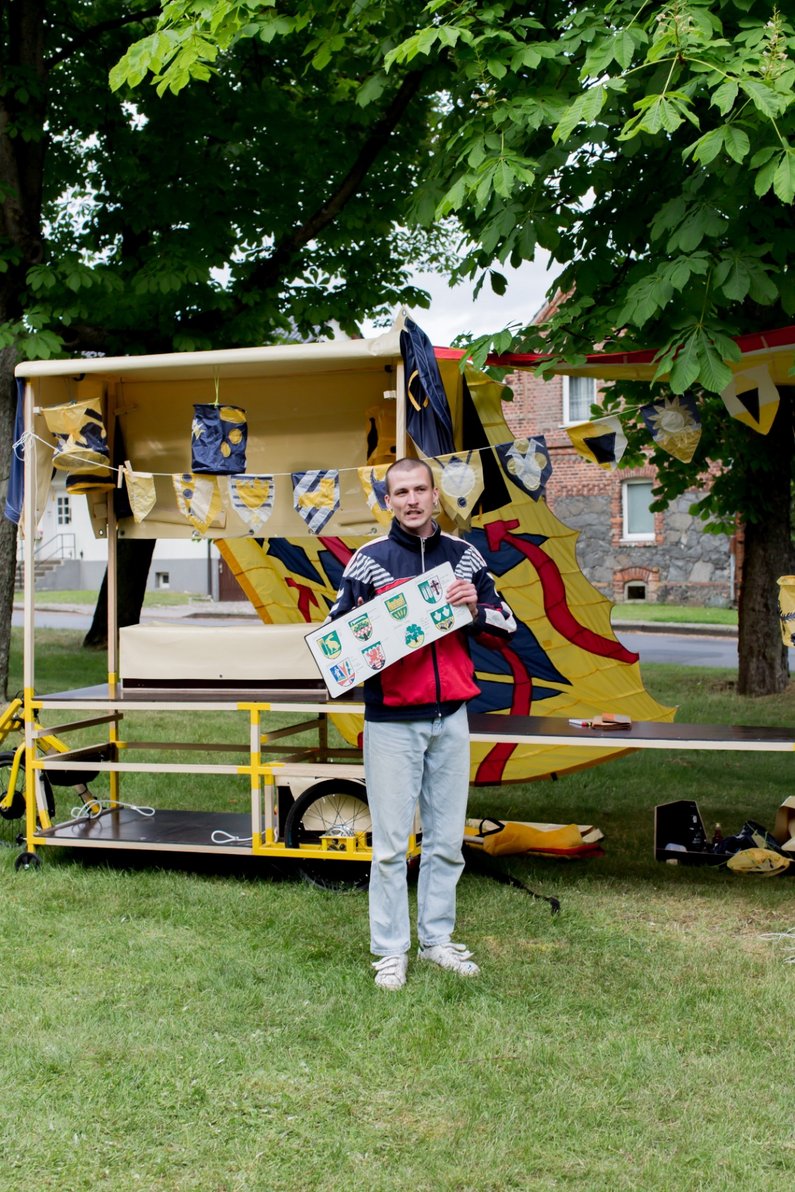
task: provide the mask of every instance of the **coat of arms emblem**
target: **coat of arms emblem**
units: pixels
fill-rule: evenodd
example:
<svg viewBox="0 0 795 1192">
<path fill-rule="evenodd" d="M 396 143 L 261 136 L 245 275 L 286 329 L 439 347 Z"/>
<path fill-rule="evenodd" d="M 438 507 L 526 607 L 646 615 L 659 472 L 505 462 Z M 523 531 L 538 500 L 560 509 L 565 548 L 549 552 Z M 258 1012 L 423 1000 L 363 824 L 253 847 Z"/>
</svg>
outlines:
<svg viewBox="0 0 795 1192">
<path fill-rule="evenodd" d="M 356 677 L 353 665 L 349 659 L 344 659 L 339 663 L 332 664 L 329 668 L 331 675 L 337 684 L 341 687 L 348 687 L 354 684 Z"/>
<path fill-rule="evenodd" d="M 329 659 L 337 658 L 342 653 L 342 646 L 337 630 L 328 633 L 320 637 L 320 646 L 323 653 Z"/>
<path fill-rule="evenodd" d="M 373 631 L 373 626 L 369 614 L 364 614 L 350 620 L 349 625 L 352 632 L 358 641 L 368 641 L 372 635 Z"/>
<path fill-rule="evenodd" d="M 437 609 L 431 610 L 431 617 L 434 625 L 440 633 L 446 633 L 454 626 L 454 616 L 452 608 L 449 604 L 445 604 L 441 608 Z"/>
<path fill-rule="evenodd" d="M 408 612 L 408 607 L 405 594 L 398 593 L 394 595 L 386 597 L 385 602 L 387 610 L 392 618 L 398 621 L 406 619 Z"/>
<path fill-rule="evenodd" d="M 435 576 L 430 579 L 419 582 L 419 590 L 426 603 L 431 604 L 437 604 L 442 597 L 443 593 L 442 583 L 438 576 Z"/>
<path fill-rule="evenodd" d="M 386 657 L 384 649 L 380 642 L 376 642 L 365 648 L 362 652 L 363 657 L 368 666 L 373 670 L 377 671 L 383 669 L 386 664 Z"/>
<path fill-rule="evenodd" d="M 416 649 L 423 645 L 425 638 L 425 634 L 422 628 L 419 624 L 414 623 L 408 626 L 405 632 L 405 642 L 408 647 L 412 649 Z"/>
</svg>

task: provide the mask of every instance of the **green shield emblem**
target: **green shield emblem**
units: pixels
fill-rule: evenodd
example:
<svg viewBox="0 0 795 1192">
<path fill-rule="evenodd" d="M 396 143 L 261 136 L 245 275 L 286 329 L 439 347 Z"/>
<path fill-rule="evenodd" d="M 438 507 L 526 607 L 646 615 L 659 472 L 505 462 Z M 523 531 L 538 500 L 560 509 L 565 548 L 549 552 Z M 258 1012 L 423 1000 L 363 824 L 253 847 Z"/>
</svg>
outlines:
<svg viewBox="0 0 795 1192">
<path fill-rule="evenodd" d="M 399 593 L 390 597 L 386 597 L 386 608 L 390 615 L 397 621 L 403 620 L 407 617 L 408 609 L 405 594 Z"/>
<path fill-rule="evenodd" d="M 322 636 L 319 640 L 321 649 L 323 653 L 327 658 L 332 659 L 338 657 L 342 651 L 342 646 L 337 631 L 333 631 Z"/>
<path fill-rule="evenodd" d="M 434 625 L 441 634 L 447 632 L 453 627 L 454 621 L 454 616 L 452 608 L 448 603 L 438 609 L 431 610 L 431 617 Z"/>
</svg>

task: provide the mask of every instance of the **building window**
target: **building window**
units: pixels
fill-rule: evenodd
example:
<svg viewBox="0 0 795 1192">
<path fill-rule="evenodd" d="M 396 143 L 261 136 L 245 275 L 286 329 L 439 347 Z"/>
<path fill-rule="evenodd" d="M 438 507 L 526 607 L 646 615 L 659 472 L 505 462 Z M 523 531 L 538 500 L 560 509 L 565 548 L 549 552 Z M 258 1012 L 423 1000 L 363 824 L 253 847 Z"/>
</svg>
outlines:
<svg viewBox="0 0 795 1192">
<path fill-rule="evenodd" d="M 170 585 L 170 576 L 169 572 L 159 571 L 155 573 L 155 588 L 159 590 L 169 589 Z"/>
<path fill-rule="evenodd" d="M 70 498 L 68 495 L 61 495 L 57 497 L 56 510 L 57 526 L 71 526 L 72 520 Z"/>
<path fill-rule="evenodd" d="M 647 598 L 647 591 L 645 582 L 635 580 L 627 583 L 624 589 L 624 601 L 641 601 L 645 602 Z"/>
<path fill-rule="evenodd" d="M 638 541 L 654 541 L 655 535 L 654 514 L 650 507 L 652 499 L 652 480 L 628 480 L 622 486 L 623 530 L 623 539 Z"/>
<path fill-rule="evenodd" d="M 591 414 L 591 407 L 596 399 L 596 383 L 594 378 L 581 376 L 563 376 L 563 419 L 564 423 L 590 422 Z"/>
</svg>

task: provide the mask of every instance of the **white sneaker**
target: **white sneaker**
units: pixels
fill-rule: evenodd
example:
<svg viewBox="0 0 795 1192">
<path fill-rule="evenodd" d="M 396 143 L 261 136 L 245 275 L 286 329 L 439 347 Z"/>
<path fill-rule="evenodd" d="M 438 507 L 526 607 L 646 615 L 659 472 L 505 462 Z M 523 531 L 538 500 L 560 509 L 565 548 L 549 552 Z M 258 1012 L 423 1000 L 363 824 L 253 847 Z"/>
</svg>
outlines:
<svg viewBox="0 0 795 1192">
<path fill-rule="evenodd" d="M 384 956 L 372 964 L 376 971 L 375 984 L 380 988 L 391 990 L 398 990 L 406 984 L 406 978 L 408 963 L 408 957 L 406 953 Z"/>
<path fill-rule="evenodd" d="M 477 976 L 480 972 L 478 965 L 471 959 L 472 954 L 464 945 L 451 942 L 426 947 L 420 946 L 418 952 L 419 959 L 433 962 L 442 968 L 464 976 Z"/>
</svg>

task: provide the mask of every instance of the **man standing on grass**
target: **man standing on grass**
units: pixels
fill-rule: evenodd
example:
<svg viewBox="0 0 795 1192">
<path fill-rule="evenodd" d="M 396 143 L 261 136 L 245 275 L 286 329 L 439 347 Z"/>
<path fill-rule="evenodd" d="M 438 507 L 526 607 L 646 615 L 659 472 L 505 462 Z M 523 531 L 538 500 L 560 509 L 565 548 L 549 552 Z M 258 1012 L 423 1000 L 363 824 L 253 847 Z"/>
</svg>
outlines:
<svg viewBox="0 0 795 1192">
<path fill-rule="evenodd" d="M 468 977 L 480 973 L 465 946 L 452 942 L 456 905 L 456 886 L 464 863 L 462 853 L 470 770 L 467 700 L 478 694 L 468 642 L 469 633 L 509 640 L 517 627 L 511 611 L 498 595 L 482 555 L 471 545 L 442 531 L 431 517 L 439 500 L 429 465 L 406 457 L 393 463 L 386 473 L 386 504 L 394 516 L 388 535 L 360 547 L 348 564 L 330 617 L 336 618 L 383 592 L 447 561 L 456 575 L 445 596 L 450 604 L 469 607 L 473 623 L 414 652 L 365 681 L 364 767 L 372 825 L 372 861 L 369 894 L 371 950 L 376 957 L 376 985 L 393 991 L 405 985 L 410 945 L 406 855 L 418 801 L 422 827 L 417 924 L 420 958 Z"/>
</svg>

